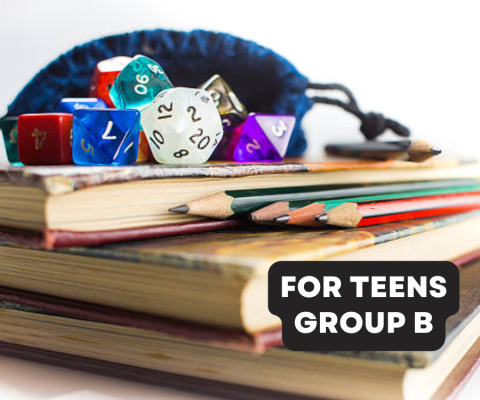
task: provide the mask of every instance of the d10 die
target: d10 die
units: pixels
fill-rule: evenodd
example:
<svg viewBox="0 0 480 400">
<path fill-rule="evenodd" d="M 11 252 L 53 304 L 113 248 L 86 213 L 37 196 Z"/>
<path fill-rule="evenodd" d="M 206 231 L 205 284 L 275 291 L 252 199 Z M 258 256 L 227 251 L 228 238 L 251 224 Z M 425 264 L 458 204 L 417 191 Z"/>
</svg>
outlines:
<svg viewBox="0 0 480 400">
<path fill-rule="evenodd" d="M 212 160 L 225 160 L 230 161 L 234 160 L 233 156 L 236 147 L 240 139 L 243 132 L 244 123 L 231 130 L 225 131 L 222 139 L 217 147 L 213 153 L 211 157 Z"/>
<path fill-rule="evenodd" d="M 162 92 L 155 99 L 142 113 L 141 122 L 150 145 L 153 155 L 157 162 L 171 164 L 192 164 L 203 163 L 207 161 L 223 137 L 223 130 L 221 120 L 211 95 L 204 90 L 188 88 L 174 88 Z"/>
<path fill-rule="evenodd" d="M 57 108 L 57 112 L 72 113 L 76 110 L 81 109 L 107 109 L 106 103 L 102 100 L 97 98 L 63 98 L 60 102 Z"/>
<path fill-rule="evenodd" d="M 18 117 L 7 117 L 0 119 L 0 128 L 2 131 L 6 152 L 8 160 L 11 164 L 19 163 L 18 148 L 18 141 L 17 137 L 18 135 L 17 131 Z"/>
<path fill-rule="evenodd" d="M 139 163 L 143 163 L 149 161 L 151 158 L 151 151 L 148 143 L 148 139 L 146 137 L 144 132 L 140 130 L 139 135 L 139 145 L 137 158 L 136 162 Z"/>
<path fill-rule="evenodd" d="M 43 165 L 72 164 L 72 158 L 71 136 L 72 128 L 72 114 L 52 113 L 50 114 L 25 114 L 20 116 L 18 120 L 18 150 L 20 162 L 27 165 Z"/>
<path fill-rule="evenodd" d="M 260 161 L 267 162 L 274 162 L 281 161 L 285 155 L 295 124 L 295 117 L 290 115 L 274 115 L 253 113 L 248 116 L 243 129 L 242 135 L 235 149 L 233 157 L 236 162 L 256 162 Z"/>
<path fill-rule="evenodd" d="M 89 165 L 113 165 L 130 164 L 135 163 L 137 158 L 139 139 L 139 121 L 140 115 L 138 111 L 134 110 L 98 110 L 82 109 L 74 112 L 73 117 L 73 160 L 76 164 Z"/>
<path fill-rule="evenodd" d="M 217 74 L 213 76 L 206 82 L 199 87 L 209 92 L 213 99 L 218 110 L 221 115 L 224 132 L 231 131 L 244 122 L 247 116 L 247 111 L 244 105 L 243 105 L 227 83 L 220 75 Z"/>
<path fill-rule="evenodd" d="M 138 54 L 122 71 L 118 76 L 110 92 L 110 97 L 116 108 L 132 108 L 141 110 L 150 104 L 157 95 L 165 89 L 174 87 L 160 65 L 152 59 Z"/>
<path fill-rule="evenodd" d="M 101 61 L 97 65 L 92 77 L 90 88 L 90 97 L 98 98 L 104 101 L 110 109 L 115 107 L 109 96 L 110 91 L 117 77 L 123 69 L 132 59 L 131 57 L 120 56 Z"/>
</svg>

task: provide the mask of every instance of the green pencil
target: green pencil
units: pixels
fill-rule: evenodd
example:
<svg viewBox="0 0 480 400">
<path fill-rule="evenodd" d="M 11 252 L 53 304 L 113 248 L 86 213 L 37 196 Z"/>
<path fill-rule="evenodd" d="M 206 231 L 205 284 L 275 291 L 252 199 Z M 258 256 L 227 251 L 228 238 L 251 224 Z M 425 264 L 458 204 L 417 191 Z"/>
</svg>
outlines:
<svg viewBox="0 0 480 400">
<path fill-rule="evenodd" d="M 457 180 L 419 181 L 413 182 L 363 185 L 325 185 L 283 188 L 275 188 L 248 190 L 231 190 L 217 193 L 193 202 L 169 209 L 173 212 L 222 219 L 241 214 L 249 213 L 276 202 L 283 201 L 287 202 L 306 201 L 314 202 L 318 200 L 339 199 L 350 197 L 356 197 L 421 190 L 448 188 L 480 184 L 480 180 L 472 179 L 461 179 Z"/>
</svg>

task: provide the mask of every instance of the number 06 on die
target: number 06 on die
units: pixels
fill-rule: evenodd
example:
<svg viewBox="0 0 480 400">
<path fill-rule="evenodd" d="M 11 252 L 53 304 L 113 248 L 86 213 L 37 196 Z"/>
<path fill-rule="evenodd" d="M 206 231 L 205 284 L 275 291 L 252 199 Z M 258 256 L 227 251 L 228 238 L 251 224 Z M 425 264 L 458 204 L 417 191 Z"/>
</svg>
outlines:
<svg viewBox="0 0 480 400">
<path fill-rule="evenodd" d="M 213 99 L 207 91 L 201 89 L 183 88 L 173 88 L 162 91 L 142 113 L 141 122 L 153 155 L 157 162 L 169 164 L 197 164 L 206 162 L 220 142 L 223 136 L 223 129 L 220 115 Z"/>
<path fill-rule="evenodd" d="M 132 109 L 143 110 L 162 90 L 174 87 L 162 68 L 157 62 L 143 55 L 137 55 L 125 66 L 116 79 L 110 91 L 110 98 L 117 109 L 134 108 Z"/>
</svg>

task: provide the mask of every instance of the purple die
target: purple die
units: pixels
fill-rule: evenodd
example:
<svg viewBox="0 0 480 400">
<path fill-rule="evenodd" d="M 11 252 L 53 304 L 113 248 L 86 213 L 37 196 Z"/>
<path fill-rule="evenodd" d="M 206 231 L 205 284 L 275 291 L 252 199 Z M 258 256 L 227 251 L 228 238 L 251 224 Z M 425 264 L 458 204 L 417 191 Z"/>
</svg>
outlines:
<svg viewBox="0 0 480 400">
<path fill-rule="evenodd" d="M 251 113 L 248 116 L 243 128 L 242 135 L 235 149 L 233 156 L 234 160 L 238 162 L 277 162 L 282 160 L 285 155 L 295 124 L 296 118 L 291 115 L 277 115 L 269 114 Z"/>
</svg>

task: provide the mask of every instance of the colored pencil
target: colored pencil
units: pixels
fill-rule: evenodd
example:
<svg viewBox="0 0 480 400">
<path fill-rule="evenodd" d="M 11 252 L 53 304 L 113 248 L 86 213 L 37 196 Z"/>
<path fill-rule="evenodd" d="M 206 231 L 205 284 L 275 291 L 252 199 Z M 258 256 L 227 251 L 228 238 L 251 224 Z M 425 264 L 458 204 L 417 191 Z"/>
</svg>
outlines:
<svg viewBox="0 0 480 400">
<path fill-rule="evenodd" d="M 395 193 L 418 190 L 453 187 L 480 184 L 480 180 L 470 179 L 461 179 L 457 180 L 419 181 L 412 182 L 362 185 L 355 184 L 345 185 L 321 185 L 311 186 L 246 190 L 231 190 L 217 193 L 187 204 L 172 208 L 168 211 L 221 219 L 241 214 L 250 213 L 261 208 L 280 201 L 287 202 L 307 201 L 314 202 L 318 200 L 334 199 L 372 195 L 386 193 Z"/>
<path fill-rule="evenodd" d="M 344 203 L 327 211 L 321 215 L 317 216 L 317 220 L 321 223 L 338 227 L 352 228 L 421 218 L 470 211 L 480 208 L 480 192 L 472 192 L 468 193 L 464 193 L 433 196 L 409 199 L 391 200 L 387 200 L 375 202 L 354 203 Z"/>
<path fill-rule="evenodd" d="M 349 157 L 380 160 L 399 159 L 408 161 L 421 162 L 425 161 L 437 155 L 441 154 L 441 149 L 431 145 L 427 142 L 418 140 L 414 141 L 408 140 L 400 141 L 371 141 L 351 143 L 342 143 L 330 144 L 326 146 L 325 150 L 327 154 L 337 156 Z"/>
<path fill-rule="evenodd" d="M 289 213 L 274 218 L 274 224 L 281 224 L 294 225 L 315 227 L 323 224 L 316 220 L 316 216 L 340 205 L 344 203 L 361 202 L 370 202 L 384 200 L 404 199 L 443 195 L 444 194 L 450 194 L 474 192 L 480 191 L 480 185 L 470 185 L 468 186 L 462 186 L 458 187 L 423 190 L 399 193 L 390 193 L 371 196 L 367 196 L 339 199 L 320 201 L 306 206 Z"/>
</svg>

